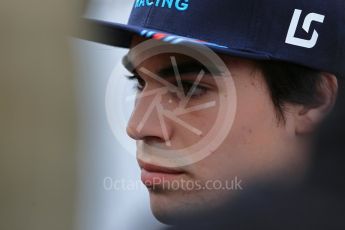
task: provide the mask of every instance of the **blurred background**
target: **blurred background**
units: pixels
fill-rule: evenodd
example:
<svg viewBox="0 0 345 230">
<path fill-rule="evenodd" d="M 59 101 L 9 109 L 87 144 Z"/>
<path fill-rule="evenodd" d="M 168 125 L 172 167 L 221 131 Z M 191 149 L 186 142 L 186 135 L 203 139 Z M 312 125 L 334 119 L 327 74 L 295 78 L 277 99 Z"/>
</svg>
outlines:
<svg viewBox="0 0 345 230">
<path fill-rule="evenodd" d="M 127 0 L 95 0 L 87 3 L 83 1 L 51 0 L 30 0 L 26 1 L 4 0 L 0 4 L 0 26 L 1 30 L 0 43 L 0 200 L 0 229 L 9 230 L 24 229 L 28 230 L 53 229 L 101 230 L 122 229 L 156 229 L 162 227 L 152 216 L 149 206 L 148 195 L 146 189 L 122 190 L 109 190 L 104 187 L 105 178 L 132 180 L 139 180 L 140 174 L 135 158 L 121 147 L 111 131 L 107 121 L 105 109 L 105 93 L 108 80 L 114 68 L 127 51 L 74 38 L 70 36 L 83 28 L 77 23 L 79 16 L 126 23 L 133 3 Z"/>
<path fill-rule="evenodd" d="M 74 39 L 73 46 L 76 63 L 79 71 L 77 80 L 78 104 L 79 118 L 81 134 L 80 141 L 81 154 L 78 161 L 79 167 L 79 185 L 77 229 L 84 230 L 99 229 L 103 230 L 118 229 L 156 229 L 161 226 L 153 217 L 150 210 L 148 193 L 145 188 L 129 190 L 110 190 L 104 189 L 104 179 L 109 177 L 113 180 L 140 181 L 140 171 L 135 158 L 123 149 L 111 131 L 107 120 L 105 106 L 105 96 L 107 84 L 113 70 L 119 63 L 128 50 L 113 47 L 82 40 Z M 86 5 L 84 17 L 113 22 L 127 23 L 128 18 L 134 1 L 122 0 L 93 0 Z M 122 145 L 129 145 L 134 143 L 122 143 Z"/>
</svg>

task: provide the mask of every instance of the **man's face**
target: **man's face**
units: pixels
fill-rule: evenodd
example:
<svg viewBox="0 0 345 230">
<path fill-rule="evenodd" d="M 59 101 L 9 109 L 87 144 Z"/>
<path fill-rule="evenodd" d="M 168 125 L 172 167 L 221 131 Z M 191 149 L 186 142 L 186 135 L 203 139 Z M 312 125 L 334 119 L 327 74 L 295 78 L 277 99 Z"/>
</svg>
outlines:
<svg viewBox="0 0 345 230">
<path fill-rule="evenodd" d="M 304 155 L 300 154 L 298 141 L 295 134 L 293 116 L 286 113 L 286 124 L 278 123 L 276 112 L 269 91 L 262 75 L 253 61 L 225 56 L 220 56 L 231 72 L 235 84 L 237 95 L 237 105 L 235 118 L 232 128 L 220 146 L 215 149 L 205 158 L 190 165 L 172 168 L 154 167 L 161 164 L 150 159 L 150 152 L 144 151 L 145 145 L 168 150 L 180 149 L 195 144 L 204 136 L 194 134 L 177 122 L 167 119 L 163 129 L 158 112 L 152 112 L 141 126 L 144 115 L 154 100 L 154 95 L 138 98 L 127 128 L 128 135 L 137 140 L 137 152 L 139 163 L 142 168 L 142 179 L 149 189 L 151 208 L 155 216 L 163 222 L 170 223 L 177 215 L 186 215 L 218 206 L 243 190 L 252 183 L 263 180 L 271 180 L 298 175 L 304 164 Z M 212 101 L 218 101 L 219 96 L 226 96 L 227 92 L 217 86 L 217 80 L 206 73 L 193 93 L 186 107 L 191 107 Z M 216 103 L 214 107 L 181 115 L 180 119 L 205 133 L 210 130 L 219 110 L 220 104 Z M 176 77 L 166 70 L 172 66 L 171 59 L 172 54 L 160 54 L 144 61 L 137 67 L 145 69 L 159 76 L 165 73 L 164 80 L 177 86 Z M 162 82 L 142 72 L 139 72 L 139 95 L 162 88 Z M 188 66 L 187 71 L 181 71 L 181 81 L 186 94 L 191 88 L 201 69 Z M 168 92 L 162 96 L 160 103 L 163 109 L 172 110 L 179 106 L 179 98 L 176 93 Z M 182 55 L 174 54 L 178 66 L 182 66 L 186 63 L 191 63 L 191 59 Z M 132 47 L 144 41 L 137 37 L 133 39 Z M 131 53 L 134 60 L 137 54 Z"/>
</svg>

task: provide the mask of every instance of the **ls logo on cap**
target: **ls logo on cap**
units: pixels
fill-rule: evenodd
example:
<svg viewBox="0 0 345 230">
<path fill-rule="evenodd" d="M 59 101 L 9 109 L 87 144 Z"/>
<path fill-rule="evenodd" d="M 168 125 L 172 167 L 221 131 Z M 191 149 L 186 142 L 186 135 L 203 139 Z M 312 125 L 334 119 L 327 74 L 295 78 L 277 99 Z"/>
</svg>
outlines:
<svg viewBox="0 0 345 230">
<path fill-rule="evenodd" d="M 311 39 L 307 40 L 295 37 L 295 35 L 300 18 L 302 11 L 298 9 L 295 9 L 293 16 L 288 32 L 285 43 L 293 45 L 308 48 L 312 48 L 316 45 L 318 38 L 319 34 L 315 29 L 313 32 Z M 305 18 L 302 28 L 308 33 L 312 22 L 316 22 L 323 23 L 324 21 L 325 16 L 320 14 L 313 13 L 309 13 Z"/>
</svg>

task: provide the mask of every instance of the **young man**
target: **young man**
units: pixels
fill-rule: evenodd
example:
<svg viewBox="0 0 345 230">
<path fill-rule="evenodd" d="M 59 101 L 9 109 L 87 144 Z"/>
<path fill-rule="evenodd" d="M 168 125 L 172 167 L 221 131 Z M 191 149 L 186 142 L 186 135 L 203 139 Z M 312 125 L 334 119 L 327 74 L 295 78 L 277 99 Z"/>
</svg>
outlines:
<svg viewBox="0 0 345 230">
<path fill-rule="evenodd" d="M 310 148 L 313 131 L 331 110 L 335 102 L 338 89 L 338 78 L 345 74 L 345 65 L 342 63 L 345 57 L 344 1 L 338 0 L 325 3 L 321 0 L 309 1 L 278 1 L 268 0 L 232 1 L 216 0 L 212 1 L 164 0 L 148 1 L 136 0 L 128 25 L 123 25 L 100 22 L 91 22 L 103 36 L 92 39 L 104 43 L 132 49 L 124 62 L 135 75 L 130 78 L 138 81 L 138 98 L 127 129 L 128 135 L 137 141 L 138 162 L 142 170 L 142 179 L 149 189 L 151 206 L 154 215 L 161 221 L 168 224 L 219 207 L 224 203 L 241 195 L 241 190 L 247 191 L 264 184 L 272 184 L 289 187 L 302 183 L 311 163 Z M 168 167 L 150 156 L 155 154 L 147 149 L 177 150 L 197 143 L 203 137 L 186 132 L 180 123 L 165 118 L 163 129 L 160 113 L 152 113 L 146 118 L 145 113 L 152 103 L 155 95 L 139 97 L 149 92 L 154 92 L 165 86 L 163 79 L 181 90 L 180 94 L 191 96 L 188 105 L 192 107 L 228 96 L 226 90 L 218 87 L 217 80 L 205 77 L 198 79 L 198 75 L 203 69 L 202 64 L 190 57 L 173 52 L 161 53 L 141 61 L 135 47 L 151 39 L 176 45 L 188 43 L 204 45 L 215 51 L 230 71 L 236 90 L 236 113 L 231 130 L 218 147 L 209 150 L 208 156 L 191 164 L 182 164 L 175 167 Z M 183 121 L 204 132 L 211 130 L 220 105 L 208 109 L 181 115 Z M 173 110 L 178 107 L 181 99 L 178 92 L 168 90 L 159 102 L 164 109 Z M 189 182 L 193 184 L 192 188 L 183 187 L 182 182 Z M 237 186 L 224 187 L 230 181 Z M 178 187 L 170 186 L 177 181 Z M 176 72 L 180 76 L 180 82 L 176 76 Z M 215 186 L 215 181 L 223 186 Z"/>
</svg>

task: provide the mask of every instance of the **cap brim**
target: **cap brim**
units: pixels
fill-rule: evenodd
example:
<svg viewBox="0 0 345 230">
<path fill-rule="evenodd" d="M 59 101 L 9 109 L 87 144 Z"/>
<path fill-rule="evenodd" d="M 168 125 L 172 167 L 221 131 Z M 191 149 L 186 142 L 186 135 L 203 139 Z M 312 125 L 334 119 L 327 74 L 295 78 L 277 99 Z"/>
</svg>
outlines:
<svg viewBox="0 0 345 230">
<path fill-rule="evenodd" d="M 83 19 L 83 24 L 86 25 L 87 33 L 82 33 L 79 37 L 83 39 L 112 46 L 117 47 L 126 48 L 130 48 L 131 40 L 134 35 L 142 36 L 142 31 L 147 30 L 151 30 L 153 29 L 148 28 L 135 26 L 103 21 L 92 19 Z M 267 60 L 271 59 L 268 54 L 255 51 L 251 52 L 247 50 L 241 50 L 234 47 L 223 47 L 220 45 L 218 46 L 212 43 L 205 43 L 200 40 L 200 44 L 206 46 L 219 53 L 240 57 L 261 60 Z M 158 30 L 154 30 L 154 31 L 158 33 L 162 33 L 174 36 L 180 36 L 177 34 L 173 34 Z M 197 41 L 199 38 L 187 38 Z"/>
</svg>

